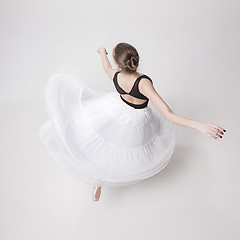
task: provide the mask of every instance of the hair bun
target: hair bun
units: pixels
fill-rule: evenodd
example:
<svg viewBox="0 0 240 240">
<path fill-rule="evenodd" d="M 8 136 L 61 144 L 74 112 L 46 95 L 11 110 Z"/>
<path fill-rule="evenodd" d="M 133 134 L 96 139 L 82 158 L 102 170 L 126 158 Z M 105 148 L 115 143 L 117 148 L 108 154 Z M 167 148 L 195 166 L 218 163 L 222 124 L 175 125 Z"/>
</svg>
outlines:
<svg viewBox="0 0 240 240">
<path fill-rule="evenodd" d="M 135 60 L 137 63 L 137 58 L 135 56 L 131 56 L 130 60 Z"/>
<path fill-rule="evenodd" d="M 128 60 L 127 61 L 127 67 L 132 70 L 135 70 L 137 68 L 138 64 L 138 59 L 134 56 L 130 56 L 132 57 Z"/>
</svg>

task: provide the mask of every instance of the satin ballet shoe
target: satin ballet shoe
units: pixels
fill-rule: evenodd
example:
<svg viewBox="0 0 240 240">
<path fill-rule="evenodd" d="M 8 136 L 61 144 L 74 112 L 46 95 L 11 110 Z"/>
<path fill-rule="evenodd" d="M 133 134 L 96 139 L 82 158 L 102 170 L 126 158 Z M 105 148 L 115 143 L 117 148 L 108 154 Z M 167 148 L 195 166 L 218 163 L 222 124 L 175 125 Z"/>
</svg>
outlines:
<svg viewBox="0 0 240 240">
<path fill-rule="evenodd" d="M 94 186 L 93 190 L 93 194 L 92 199 L 94 201 L 98 201 L 100 197 L 101 193 L 101 186 Z"/>
</svg>

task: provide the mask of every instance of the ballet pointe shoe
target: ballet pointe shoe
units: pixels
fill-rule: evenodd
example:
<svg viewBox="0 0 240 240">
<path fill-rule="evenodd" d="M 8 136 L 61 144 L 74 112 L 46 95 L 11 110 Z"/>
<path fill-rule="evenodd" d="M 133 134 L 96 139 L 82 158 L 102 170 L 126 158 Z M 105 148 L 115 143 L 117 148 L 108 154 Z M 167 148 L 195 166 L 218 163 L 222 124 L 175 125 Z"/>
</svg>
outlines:
<svg viewBox="0 0 240 240">
<path fill-rule="evenodd" d="M 100 197 L 101 193 L 101 186 L 94 186 L 93 191 L 92 200 L 94 201 L 98 201 Z"/>
</svg>

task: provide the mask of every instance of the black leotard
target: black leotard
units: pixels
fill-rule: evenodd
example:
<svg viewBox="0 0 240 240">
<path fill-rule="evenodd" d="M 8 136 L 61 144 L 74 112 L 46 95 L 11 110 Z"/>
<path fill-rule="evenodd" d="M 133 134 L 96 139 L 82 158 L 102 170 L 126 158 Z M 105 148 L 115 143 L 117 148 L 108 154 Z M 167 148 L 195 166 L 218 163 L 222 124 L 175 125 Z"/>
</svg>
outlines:
<svg viewBox="0 0 240 240">
<path fill-rule="evenodd" d="M 141 109 L 141 108 L 145 108 L 148 104 L 149 100 L 146 96 L 141 93 L 140 92 L 138 87 L 139 83 L 142 78 L 146 78 L 150 80 L 152 83 L 152 80 L 148 76 L 144 74 L 145 75 L 140 76 L 136 79 L 130 92 L 128 93 L 123 90 L 119 85 L 117 81 L 117 76 L 120 71 L 118 71 L 114 74 L 113 81 L 116 89 L 120 94 L 120 96 L 123 101 L 127 104 L 134 108 Z M 128 94 L 139 99 L 144 99 L 148 100 L 146 101 L 142 104 L 134 104 L 127 101 L 121 96 L 121 94 Z"/>
</svg>

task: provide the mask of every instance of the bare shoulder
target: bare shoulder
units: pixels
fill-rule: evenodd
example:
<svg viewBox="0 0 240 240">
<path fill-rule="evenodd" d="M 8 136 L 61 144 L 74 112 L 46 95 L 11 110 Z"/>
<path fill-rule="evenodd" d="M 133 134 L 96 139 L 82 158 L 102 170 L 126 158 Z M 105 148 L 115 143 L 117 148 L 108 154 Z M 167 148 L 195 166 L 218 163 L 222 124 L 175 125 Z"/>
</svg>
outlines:
<svg viewBox="0 0 240 240">
<path fill-rule="evenodd" d="M 150 95 L 156 93 L 156 89 L 155 91 L 152 81 L 151 82 L 148 78 L 144 77 L 143 77 L 139 83 L 138 87 L 140 92 L 147 97 L 152 96 Z"/>
<path fill-rule="evenodd" d="M 113 80 L 113 78 L 116 72 L 120 71 L 116 69 L 108 68 L 110 69 L 106 70 L 106 72 L 110 79 Z"/>
<path fill-rule="evenodd" d="M 139 83 L 139 91 L 149 99 L 161 112 L 168 120 L 169 113 L 173 111 L 172 110 L 166 103 L 158 93 L 155 89 L 151 81 L 147 78 L 142 78 L 142 79 Z"/>
</svg>

